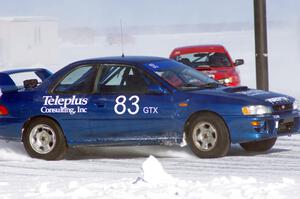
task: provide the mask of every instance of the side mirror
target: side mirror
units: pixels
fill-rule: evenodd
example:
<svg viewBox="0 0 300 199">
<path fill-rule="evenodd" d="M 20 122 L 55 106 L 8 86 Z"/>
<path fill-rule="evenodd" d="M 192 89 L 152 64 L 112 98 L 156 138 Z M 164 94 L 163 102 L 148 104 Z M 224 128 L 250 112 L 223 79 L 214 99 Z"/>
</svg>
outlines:
<svg viewBox="0 0 300 199">
<path fill-rule="evenodd" d="M 38 80 L 36 79 L 31 79 L 23 81 L 24 88 L 27 89 L 31 89 L 37 87 L 38 83 Z"/>
<path fill-rule="evenodd" d="M 236 59 L 234 65 L 235 63 L 235 66 L 243 65 L 244 64 L 244 60 L 242 59 Z"/>
<path fill-rule="evenodd" d="M 167 94 L 168 92 L 168 91 L 159 85 L 152 85 L 148 86 L 148 92 L 154 94 Z"/>
</svg>

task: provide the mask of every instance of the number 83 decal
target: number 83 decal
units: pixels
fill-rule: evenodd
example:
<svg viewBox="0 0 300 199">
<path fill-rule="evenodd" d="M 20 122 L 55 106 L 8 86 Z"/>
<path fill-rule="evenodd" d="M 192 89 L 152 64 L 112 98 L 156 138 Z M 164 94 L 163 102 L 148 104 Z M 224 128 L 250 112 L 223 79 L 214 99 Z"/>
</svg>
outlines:
<svg viewBox="0 0 300 199">
<path fill-rule="evenodd" d="M 128 101 L 132 104 L 127 109 L 126 104 L 127 99 L 125 95 L 121 95 L 117 97 L 115 101 L 114 112 L 119 115 L 125 114 L 127 110 L 127 112 L 132 115 L 136 115 L 139 112 L 140 108 L 139 104 L 138 104 L 140 100 L 138 96 L 135 95 L 128 98 Z M 142 108 L 144 114 L 158 114 L 158 107 L 155 107 L 147 106 Z"/>
<path fill-rule="evenodd" d="M 131 102 L 131 107 L 129 108 L 127 108 L 125 102 L 126 104 L 127 99 L 126 96 L 122 95 L 120 96 L 118 96 L 115 101 L 116 103 L 114 107 L 114 110 L 116 114 L 121 115 L 125 113 L 127 111 L 129 114 L 134 115 L 138 113 L 140 108 L 138 103 L 139 101 L 139 97 L 135 95 L 130 97 L 130 98 L 127 100 Z"/>
</svg>

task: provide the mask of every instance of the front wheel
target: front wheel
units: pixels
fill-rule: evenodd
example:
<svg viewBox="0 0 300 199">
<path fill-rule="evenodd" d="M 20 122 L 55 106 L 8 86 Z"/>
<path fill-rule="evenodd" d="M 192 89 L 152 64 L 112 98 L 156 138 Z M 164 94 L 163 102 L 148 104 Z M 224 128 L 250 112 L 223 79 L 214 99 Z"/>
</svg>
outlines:
<svg viewBox="0 0 300 199">
<path fill-rule="evenodd" d="M 229 132 L 224 122 L 221 118 L 214 114 L 210 113 L 205 113 L 207 114 L 200 115 L 193 120 L 191 122 L 188 129 L 187 134 L 187 141 L 192 150 L 198 157 L 203 158 L 213 158 L 225 156 L 228 152 L 230 147 L 230 143 Z"/>
<path fill-rule="evenodd" d="M 61 129 L 56 122 L 47 118 L 39 118 L 30 122 L 30 124 L 24 129 L 23 136 L 23 143 L 26 150 L 29 155 L 34 158 L 49 160 L 55 160 L 62 159 L 67 149 L 67 146 L 65 138 Z"/>
<path fill-rule="evenodd" d="M 248 152 L 264 152 L 269 150 L 275 145 L 277 138 L 270 138 L 272 139 L 268 139 L 260 141 L 255 141 L 251 142 L 243 143 L 240 144 L 243 149 Z"/>
</svg>

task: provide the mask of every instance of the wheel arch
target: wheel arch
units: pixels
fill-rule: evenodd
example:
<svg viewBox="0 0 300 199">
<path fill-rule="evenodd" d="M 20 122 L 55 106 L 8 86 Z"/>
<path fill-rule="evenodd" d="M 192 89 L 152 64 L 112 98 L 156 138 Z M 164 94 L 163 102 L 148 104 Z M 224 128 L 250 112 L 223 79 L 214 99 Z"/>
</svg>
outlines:
<svg viewBox="0 0 300 199">
<path fill-rule="evenodd" d="M 26 119 L 26 122 L 23 124 L 21 136 L 22 143 L 23 141 L 23 137 L 25 128 L 27 128 L 30 123 L 34 120 L 36 119 L 43 118 L 51 120 L 56 123 L 59 127 L 61 129 L 67 143 L 67 139 L 62 128 L 60 124 L 57 120 L 52 117 L 45 115 L 37 115 L 35 116 L 30 117 L 27 121 Z"/>
<path fill-rule="evenodd" d="M 190 126 L 191 122 L 192 121 L 197 117 L 200 115 L 211 114 L 216 116 L 220 118 L 224 123 L 228 131 L 229 135 L 230 142 L 231 140 L 231 133 L 229 129 L 227 124 L 222 116 L 218 113 L 213 111 L 207 110 L 202 110 L 192 113 L 186 121 L 184 127 L 184 137 L 186 136 L 186 132 L 187 133 Z"/>
</svg>

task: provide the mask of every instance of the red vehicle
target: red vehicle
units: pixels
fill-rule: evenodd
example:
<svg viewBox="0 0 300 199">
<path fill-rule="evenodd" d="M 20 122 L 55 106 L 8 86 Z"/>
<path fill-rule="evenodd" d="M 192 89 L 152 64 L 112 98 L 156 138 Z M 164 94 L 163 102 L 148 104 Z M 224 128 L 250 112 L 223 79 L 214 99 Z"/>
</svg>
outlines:
<svg viewBox="0 0 300 199">
<path fill-rule="evenodd" d="M 170 58 L 183 63 L 192 67 L 206 74 L 212 78 L 227 86 L 236 86 L 240 85 L 240 79 L 238 71 L 236 70 L 236 66 L 244 64 L 244 59 L 237 59 L 233 62 L 229 54 L 225 48 L 221 45 L 198 45 L 196 46 L 188 46 L 175 48 L 171 53 Z"/>
</svg>

